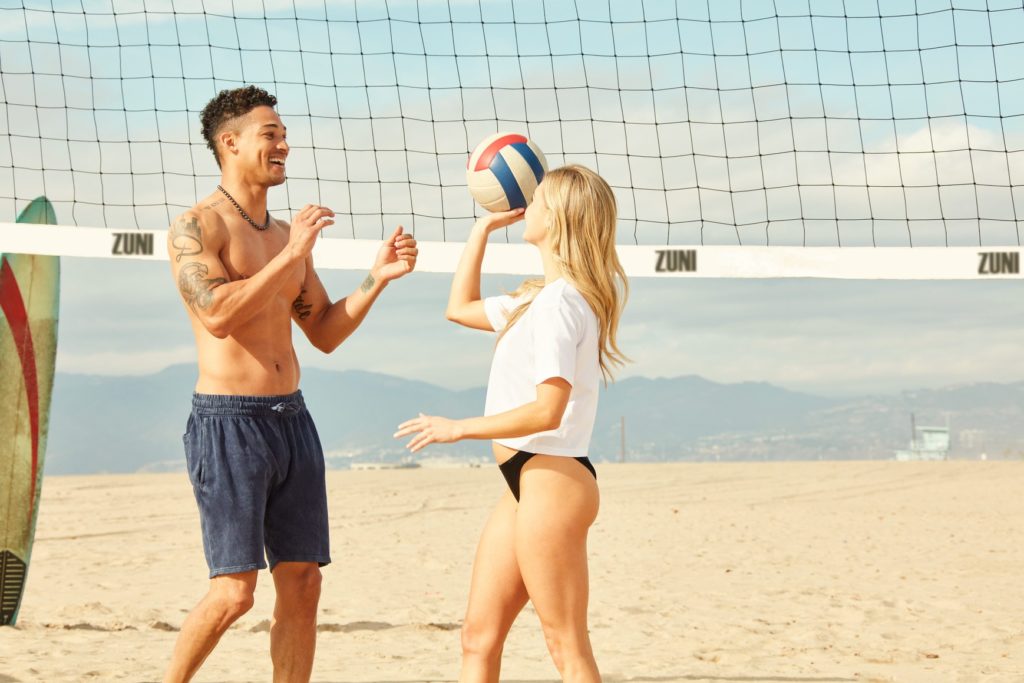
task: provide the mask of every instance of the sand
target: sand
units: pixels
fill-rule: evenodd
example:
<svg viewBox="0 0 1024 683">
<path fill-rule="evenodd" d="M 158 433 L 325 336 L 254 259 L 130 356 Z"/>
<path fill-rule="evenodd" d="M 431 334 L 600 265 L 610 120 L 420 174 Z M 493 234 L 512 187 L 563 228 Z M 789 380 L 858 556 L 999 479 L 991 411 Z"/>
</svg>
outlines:
<svg viewBox="0 0 1024 683">
<path fill-rule="evenodd" d="M 1024 681 L 1024 463 L 966 462 L 918 463 L 864 462 L 856 463 L 802 463 L 599 465 L 603 508 L 591 535 L 591 638 L 607 681 Z M 194 499 L 184 474 L 51 477 L 45 481 L 36 544 L 21 618 L 16 628 L 0 628 L 0 682 L 158 681 L 185 613 L 205 592 L 206 576 Z M 459 635 L 476 539 L 503 482 L 495 468 L 333 472 L 328 475 L 334 564 L 326 568 L 314 681 L 335 683 L 455 681 L 458 673 Z M 196 680 L 241 683 L 270 680 L 267 626 L 274 598 L 270 576 L 262 572 L 255 607 L 228 632 Z M 502 681 L 557 681 L 534 614 L 528 607 L 516 622 L 506 647 Z"/>
</svg>

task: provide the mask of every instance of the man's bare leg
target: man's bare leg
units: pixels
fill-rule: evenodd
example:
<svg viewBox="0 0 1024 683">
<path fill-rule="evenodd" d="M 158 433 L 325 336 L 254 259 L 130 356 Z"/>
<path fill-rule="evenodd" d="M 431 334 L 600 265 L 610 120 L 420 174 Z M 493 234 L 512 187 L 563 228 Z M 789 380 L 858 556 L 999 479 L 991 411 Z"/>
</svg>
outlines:
<svg viewBox="0 0 1024 683">
<path fill-rule="evenodd" d="M 309 683 L 315 651 L 318 601 L 320 596 L 321 574 L 317 563 L 297 562 L 279 562 L 272 572 L 276 590 L 276 601 L 271 632 L 271 653 L 274 669 L 273 683 Z"/>
<path fill-rule="evenodd" d="M 230 625 L 247 612 L 253 605 L 257 574 L 256 570 L 247 572 L 217 576 L 211 579 L 209 591 L 190 613 L 183 624 L 172 655 L 171 661 L 164 678 L 164 683 L 185 683 L 193 677 Z"/>
</svg>

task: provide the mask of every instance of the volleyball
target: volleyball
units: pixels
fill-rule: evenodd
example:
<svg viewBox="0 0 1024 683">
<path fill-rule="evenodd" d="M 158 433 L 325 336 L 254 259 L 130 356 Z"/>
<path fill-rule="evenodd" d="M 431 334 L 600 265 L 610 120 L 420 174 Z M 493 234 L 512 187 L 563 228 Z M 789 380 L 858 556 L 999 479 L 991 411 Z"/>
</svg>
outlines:
<svg viewBox="0 0 1024 683">
<path fill-rule="evenodd" d="M 516 133 L 500 132 L 486 138 L 473 151 L 467 163 L 467 184 L 474 199 L 487 211 L 495 212 L 527 207 L 532 200 L 535 191 L 547 169 L 545 157 L 536 144 L 525 137 Z"/>
</svg>

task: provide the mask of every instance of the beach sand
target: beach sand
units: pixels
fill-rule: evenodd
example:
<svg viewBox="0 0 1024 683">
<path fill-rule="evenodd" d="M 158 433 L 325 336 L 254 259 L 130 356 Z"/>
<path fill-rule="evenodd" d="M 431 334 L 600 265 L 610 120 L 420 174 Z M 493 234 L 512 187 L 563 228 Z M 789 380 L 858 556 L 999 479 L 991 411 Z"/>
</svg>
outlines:
<svg viewBox="0 0 1024 683">
<path fill-rule="evenodd" d="M 1024 463 L 941 462 L 935 463 L 858 462 L 840 463 L 658 464 L 598 465 L 603 507 L 591 535 L 591 632 L 597 658 L 607 681 L 1024 681 Z M 0 628 L 0 682 L 159 681 L 181 622 L 207 586 L 193 493 L 184 474 L 50 477 L 45 482 L 28 587 L 17 628 Z M 325 683 L 455 681 L 459 671 L 459 634 L 477 536 L 504 483 L 496 468 L 332 472 L 328 476 L 334 563 L 325 569 L 314 681 Z M 228 632 L 196 680 L 241 683 L 270 680 L 268 622 L 274 600 L 269 573 L 261 572 L 255 607 Z M 557 681 L 534 612 L 527 606 L 512 630 L 505 651 L 502 681 Z"/>
</svg>

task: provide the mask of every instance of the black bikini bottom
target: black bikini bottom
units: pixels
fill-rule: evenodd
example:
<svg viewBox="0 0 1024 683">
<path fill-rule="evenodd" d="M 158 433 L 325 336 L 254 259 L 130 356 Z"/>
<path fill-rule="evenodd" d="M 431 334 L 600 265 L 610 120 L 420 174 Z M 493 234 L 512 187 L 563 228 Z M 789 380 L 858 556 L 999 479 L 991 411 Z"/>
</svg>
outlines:
<svg viewBox="0 0 1024 683">
<path fill-rule="evenodd" d="M 523 451 L 518 451 L 515 455 L 499 465 L 499 467 L 508 485 L 516 500 L 519 501 L 520 497 L 520 478 L 522 469 L 526 462 L 536 454 Z M 573 458 L 580 463 L 592 473 L 596 480 L 597 477 L 596 470 L 588 457 L 577 457 Z"/>
</svg>

